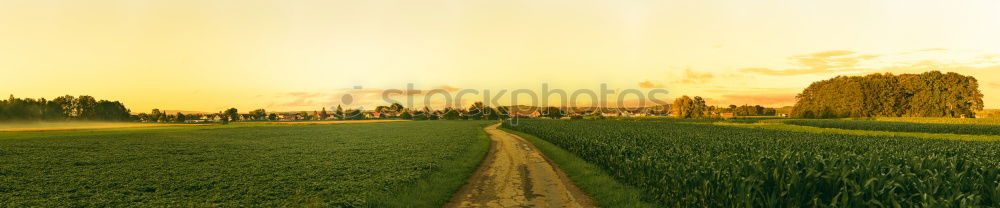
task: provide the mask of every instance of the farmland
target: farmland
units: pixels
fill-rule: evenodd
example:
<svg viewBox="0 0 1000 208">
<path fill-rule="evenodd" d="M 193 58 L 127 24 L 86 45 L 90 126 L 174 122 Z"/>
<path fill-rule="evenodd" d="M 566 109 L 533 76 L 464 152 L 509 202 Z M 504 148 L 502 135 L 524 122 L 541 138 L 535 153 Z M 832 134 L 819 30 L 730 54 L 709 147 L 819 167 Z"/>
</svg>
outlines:
<svg viewBox="0 0 1000 208">
<path fill-rule="evenodd" d="M 953 141 L 905 137 L 822 134 L 712 125 L 708 123 L 690 123 L 671 120 L 589 121 L 524 120 L 517 125 L 504 124 L 507 128 L 530 134 L 555 145 L 598 167 L 617 181 L 640 190 L 642 200 L 664 207 L 763 207 L 833 206 L 844 207 L 896 206 L 909 207 L 996 206 L 1000 200 L 1000 142 Z"/>
<path fill-rule="evenodd" d="M 858 120 L 837 120 L 823 119 L 821 120 L 790 120 L 785 122 L 789 124 L 814 127 L 859 130 L 881 131 L 896 132 L 911 132 L 934 133 L 981 135 L 1000 135 L 1000 126 L 993 125 L 971 124 L 959 124 L 927 123 L 898 122 L 882 121 Z"/>
<path fill-rule="evenodd" d="M 408 206 L 433 207 L 445 203 L 478 165 L 490 145 L 482 129 L 486 122 L 460 122 L 436 121 L 330 125 L 276 125 L 244 124 L 217 126 L 178 127 L 108 131 L 32 132 L 0 132 L 0 200 L 4 206 L 25 207 L 156 206 L 234 207 L 246 206 L 399 206 L 391 204 L 405 202 Z"/>
<path fill-rule="evenodd" d="M 960 118 L 938 117 L 877 117 L 873 120 L 883 121 L 902 122 L 925 123 L 955 124 L 969 124 L 992 125 L 1000 125 L 1000 118 Z"/>
<path fill-rule="evenodd" d="M 138 128 L 160 127 L 179 126 L 195 126 L 192 124 L 150 124 L 142 123 L 120 122 L 26 122 L 20 122 L 18 123 L 0 123 L 0 132 L 31 131 L 46 131 L 69 130 L 86 130 L 109 129 Z"/>
</svg>

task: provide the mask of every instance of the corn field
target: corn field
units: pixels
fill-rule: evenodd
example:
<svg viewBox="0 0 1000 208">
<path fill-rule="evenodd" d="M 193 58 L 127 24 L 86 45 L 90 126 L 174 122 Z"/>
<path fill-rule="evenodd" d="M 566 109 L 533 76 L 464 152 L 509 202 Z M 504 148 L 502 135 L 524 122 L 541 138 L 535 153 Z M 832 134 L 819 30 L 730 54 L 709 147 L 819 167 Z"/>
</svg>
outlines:
<svg viewBox="0 0 1000 208">
<path fill-rule="evenodd" d="M 894 122 L 882 121 L 854 120 L 837 120 L 821 119 L 819 120 L 790 120 L 785 122 L 789 124 L 804 126 L 809 126 L 825 128 L 831 128 L 855 130 L 887 131 L 892 132 L 910 132 L 933 133 L 962 134 L 975 135 L 1000 135 L 1000 126 L 994 125 L 968 124 L 951 124 L 929 123 Z"/>
<path fill-rule="evenodd" d="M 901 137 L 816 134 L 759 129 L 739 128 L 663 120 L 607 121 L 522 120 L 516 127 L 505 123 L 505 127 L 537 136 L 562 148 L 599 167 L 620 182 L 643 190 L 643 200 L 667 207 L 980 207 L 1000 207 L 1000 143 L 938 140 Z"/>
</svg>

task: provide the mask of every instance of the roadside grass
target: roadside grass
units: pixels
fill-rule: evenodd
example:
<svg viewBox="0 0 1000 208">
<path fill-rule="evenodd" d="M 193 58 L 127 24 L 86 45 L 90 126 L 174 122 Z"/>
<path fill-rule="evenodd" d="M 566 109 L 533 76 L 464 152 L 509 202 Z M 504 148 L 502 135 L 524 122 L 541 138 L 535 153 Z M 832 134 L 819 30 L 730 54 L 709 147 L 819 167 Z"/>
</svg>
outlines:
<svg viewBox="0 0 1000 208">
<path fill-rule="evenodd" d="M 641 200 L 642 193 L 637 189 L 620 183 L 598 167 L 555 145 L 529 134 L 506 128 L 499 128 L 505 131 L 519 136 L 534 144 L 546 157 L 550 159 L 558 165 L 578 187 L 588 194 L 595 204 L 600 207 L 657 207 L 654 205 Z"/>
<path fill-rule="evenodd" d="M 912 137 L 932 139 L 957 140 L 968 141 L 1000 141 L 1000 136 L 986 135 L 971 135 L 955 134 L 933 133 L 909 132 L 892 132 L 882 131 L 860 130 L 854 130 L 830 128 L 825 128 L 806 126 L 802 126 L 783 123 L 778 119 L 773 121 L 764 121 L 757 123 L 752 123 L 748 124 L 744 123 L 716 122 L 711 124 L 715 125 L 748 128 L 755 128 L 787 131 L 816 133 L 827 134 L 845 134 L 854 135 L 877 136 L 895 136 Z"/>
<path fill-rule="evenodd" d="M 492 123 L 490 122 L 480 125 L 480 132 L 475 141 L 469 148 L 444 162 L 437 172 L 434 172 L 422 179 L 405 186 L 401 186 L 390 193 L 386 193 L 373 197 L 372 201 L 364 206 L 369 207 L 440 207 L 448 202 L 457 191 L 466 183 L 468 179 L 478 167 L 489 151 L 491 142 L 486 132 L 482 129 Z M 435 122 L 433 121 L 414 121 L 417 122 Z"/>
</svg>

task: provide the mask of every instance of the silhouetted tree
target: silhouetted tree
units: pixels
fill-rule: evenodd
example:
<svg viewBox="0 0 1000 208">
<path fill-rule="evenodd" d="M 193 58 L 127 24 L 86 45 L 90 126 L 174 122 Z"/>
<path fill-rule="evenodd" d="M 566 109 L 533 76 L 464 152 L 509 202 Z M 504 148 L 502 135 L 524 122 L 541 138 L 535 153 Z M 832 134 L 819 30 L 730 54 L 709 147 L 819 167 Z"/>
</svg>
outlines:
<svg viewBox="0 0 1000 208">
<path fill-rule="evenodd" d="M 338 105 L 336 109 L 334 114 L 336 118 L 341 120 L 345 119 L 345 113 L 340 105 Z"/>
<path fill-rule="evenodd" d="M 396 103 L 392 103 L 388 108 L 387 110 L 391 111 L 395 113 L 399 113 L 403 111 L 406 108 L 401 105 L 402 104 Z"/>
<path fill-rule="evenodd" d="M 500 119 L 500 116 L 498 111 L 492 107 L 486 106 L 483 111 L 484 115 L 484 118 L 490 120 L 496 120 Z"/>
<path fill-rule="evenodd" d="M 413 119 L 413 118 L 412 114 L 407 110 L 403 110 L 400 114 L 399 118 L 404 119 L 408 119 L 406 120 Z"/>
<path fill-rule="evenodd" d="M 457 109 L 453 109 L 449 107 L 450 108 L 445 108 L 444 112 L 443 113 L 443 119 L 448 120 L 455 120 L 459 119 L 460 115 L 460 113 Z"/>
<path fill-rule="evenodd" d="M 497 114 L 500 119 L 509 119 L 511 116 L 510 107 L 506 106 L 501 106 L 496 109 Z"/>
<path fill-rule="evenodd" d="M 483 103 L 481 102 L 476 102 L 470 106 L 467 112 L 468 112 L 466 117 L 469 119 L 480 120 L 484 117 L 483 112 L 485 107 Z"/>
<path fill-rule="evenodd" d="M 325 108 L 326 107 L 323 107 L 319 115 L 319 120 L 326 120 L 328 117 L 329 119 L 329 115 Z"/>
</svg>

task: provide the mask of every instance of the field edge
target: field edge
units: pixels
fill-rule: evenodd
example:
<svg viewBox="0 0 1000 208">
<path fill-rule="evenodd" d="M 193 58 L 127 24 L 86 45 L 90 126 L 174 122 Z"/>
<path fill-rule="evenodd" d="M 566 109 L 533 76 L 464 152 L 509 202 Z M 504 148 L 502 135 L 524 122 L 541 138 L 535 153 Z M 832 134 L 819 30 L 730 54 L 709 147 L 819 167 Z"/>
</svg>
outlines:
<svg viewBox="0 0 1000 208">
<path fill-rule="evenodd" d="M 502 127 L 500 129 L 507 132 L 521 137 L 534 145 L 549 159 L 556 164 L 559 168 L 563 170 L 573 183 L 587 194 L 592 200 L 594 204 L 600 207 L 657 207 L 653 204 L 641 201 L 642 192 L 633 187 L 620 183 L 598 167 L 555 145 L 530 134 Z"/>
<path fill-rule="evenodd" d="M 366 203 L 365 207 L 440 207 L 449 202 L 454 194 L 466 183 L 485 158 L 490 149 L 491 142 L 488 135 L 484 129 L 487 124 L 478 125 L 479 133 L 475 142 L 471 147 L 455 156 L 442 164 L 438 171 L 434 172 L 419 180 L 415 181 L 408 185 L 374 197 L 370 201 Z M 457 175 L 462 177 L 454 177 Z"/>
<path fill-rule="evenodd" d="M 741 124 L 716 122 L 710 125 L 734 127 L 741 128 L 750 128 L 776 130 L 781 131 L 798 132 L 820 134 L 846 135 L 869 136 L 882 136 L 905 137 L 909 137 L 927 139 L 950 140 L 955 141 L 970 141 L 993 142 L 1000 141 L 1000 136 L 986 135 L 953 134 L 943 133 L 909 132 L 876 131 L 870 130 L 859 130 L 832 128 L 828 128 L 809 126 L 791 124 L 782 122 L 772 123 Z"/>
</svg>

